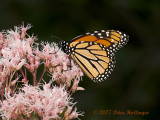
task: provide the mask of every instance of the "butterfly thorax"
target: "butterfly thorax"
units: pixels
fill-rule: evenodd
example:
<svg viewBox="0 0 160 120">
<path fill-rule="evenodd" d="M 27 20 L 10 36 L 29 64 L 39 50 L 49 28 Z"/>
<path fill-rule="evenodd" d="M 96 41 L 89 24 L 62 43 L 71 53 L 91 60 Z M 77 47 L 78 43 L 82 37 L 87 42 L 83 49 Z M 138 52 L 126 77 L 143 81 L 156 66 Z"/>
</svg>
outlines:
<svg viewBox="0 0 160 120">
<path fill-rule="evenodd" d="M 69 54 L 74 54 L 75 47 L 74 49 L 74 47 L 70 47 L 70 42 L 65 41 L 61 41 L 60 43 L 62 47 L 62 49 L 66 54 L 71 55 Z"/>
<path fill-rule="evenodd" d="M 69 42 L 65 41 L 60 41 L 60 46 L 61 44 L 62 49 L 65 53 L 69 54 L 70 52 Z"/>
</svg>

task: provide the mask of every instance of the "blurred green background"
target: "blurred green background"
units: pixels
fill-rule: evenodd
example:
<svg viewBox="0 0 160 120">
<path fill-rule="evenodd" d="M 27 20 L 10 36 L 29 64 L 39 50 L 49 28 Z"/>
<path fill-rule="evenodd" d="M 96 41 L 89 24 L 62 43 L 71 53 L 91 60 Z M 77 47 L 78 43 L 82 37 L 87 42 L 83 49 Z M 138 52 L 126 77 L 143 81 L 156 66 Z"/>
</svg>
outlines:
<svg viewBox="0 0 160 120">
<path fill-rule="evenodd" d="M 38 36 L 39 40 L 58 42 L 58 40 L 50 37 L 54 35 L 68 41 L 77 36 L 93 30 L 112 29 L 120 30 L 128 34 L 130 37 L 129 43 L 116 54 L 116 68 L 107 80 L 101 83 L 94 83 L 85 76 L 79 86 L 85 87 L 85 91 L 75 93 L 73 96 L 75 101 L 77 101 L 77 105 L 78 111 L 85 111 L 84 117 L 79 117 L 83 120 L 155 120 L 160 119 L 160 96 L 159 92 L 160 88 L 160 41 L 160 0 L 3 0 L 0 4 L 0 30 L 12 28 L 15 25 L 20 25 L 23 21 L 25 24 L 30 23 L 34 26 L 28 33 L 33 33 Z M 145 112 L 149 112 L 149 114 L 144 116 L 140 115 L 100 115 L 92 113 L 95 110 L 99 111 L 102 110 L 119 110 L 124 112 L 127 110 L 136 110 Z"/>
</svg>

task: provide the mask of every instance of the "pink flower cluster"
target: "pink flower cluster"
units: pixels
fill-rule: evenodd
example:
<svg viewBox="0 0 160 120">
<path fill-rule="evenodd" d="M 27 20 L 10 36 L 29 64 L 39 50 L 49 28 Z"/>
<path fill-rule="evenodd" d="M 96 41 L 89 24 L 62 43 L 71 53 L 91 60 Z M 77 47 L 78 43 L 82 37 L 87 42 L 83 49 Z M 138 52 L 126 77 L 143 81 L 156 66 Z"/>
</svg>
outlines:
<svg viewBox="0 0 160 120">
<path fill-rule="evenodd" d="M 4 119 L 33 119 L 33 113 L 41 119 L 46 120 L 59 119 L 61 118 L 65 120 L 69 120 L 74 118 L 78 118 L 78 116 L 82 114 L 77 113 L 75 109 L 77 108 L 73 109 L 74 104 L 71 101 L 71 96 L 75 91 L 80 90 L 84 90 L 84 88 L 78 86 L 78 85 L 83 74 L 82 70 L 58 47 L 56 43 L 52 43 L 44 42 L 40 43 L 36 42 L 37 38 L 34 36 L 29 36 L 26 31 L 31 28 L 31 25 L 27 25 L 25 28 L 23 25 L 19 27 L 15 26 L 14 30 L 8 30 L 0 32 L 0 115 Z M 48 84 L 41 84 L 42 79 L 44 83 L 46 80 L 43 75 L 50 73 L 51 79 Z M 40 66 L 43 66 L 43 72 L 39 74 L 38 70 Z M 28 71 L 32 75 L 32 79 L 28 80 Z M 57 87 L 50 87 L 52 83 L 57 85 Z M 19 82 L 23 83 L 23 87 L 18 85 Z M 21 87 L 19 91 L 16 86 Z M 28 83 L 33 83 L 33 85 L 28 85 Z"/>
<path fill-rule="evenodd" d="M 39 50 L 35 51 L 36 55 L 43 61 L 44 65 L 44 70 L 46 69 L 50 70 L 49 71 L 52 75 L 52 79 L 56 81 L 59 84 L 64 84 L 68 87 L 72 86 L 71 85 L 72 80 L 75 78 L 79 80 L 80 80 L 80 76 L 83 76 L 83 72 L 81 70 L 73 61 L 74 60 L 70 60 L 68 56 L 58 48 L 58 46 L 54 43 L 48 44 L 50 43 L 42 43 L 42 49 L 40 52 Z"/>
<path fill-rule="evenodd" d="M 4 31 L 0 33 L 0 41 L 1 46 L 0 51 L 1 55 L 0 62 L 0 89 L 3 83 L 5 84 L 8 80 L 13 80 L 13 76 L 15 75 L 16 71 L 20 70 L 22 67 L 23 66 L 24 66 L 29 69 L 33 68 L 32 67 L 32 58 L 36 56 L 33 55 L 33 49 L 32 45 L 33 45 L 35 39 L 37 39 L 34 36 L 30 37 L 31 36 L 26 37 L 26 31 L 32 26 L 28 25 L 27 27 L 22 26 L 18 27 L 15 27 L 15 30 L 10 30 Z M 34 66 L 35 68 L 38 67 L 39 63 L 39 61 L 37 61 L 36 67 Z M 29 66 L 27 61 L 27 59 L 30 63 Z M 23 76 L 25 80 L 26 79 L 25 76 Z"/>
<path fill-rule="evenodd" d="M 49 82 L 49 84 L 45 84 L 43 87 L 43 90 L 40 89 L 38 85 L 37 87 L 27 85 L 27 84 L 23 87 L 22 87 L 18 93 L 11 96 L 8 94 L 4 97 L 6 97 L 6 99 L 1 106 L 0 111 L 1 115 L 4 120 L 8 120 L 10 119 L 14 120 L 21 119 L 28 119 L 34 116 L 33 115 L 33 114 L 44 120 L 60 119 L 69 120 L 74 118 L 78 118 L 79 115 L 82 115 L 82 113 L 79 113 L 75 110 L 77 109 L 72 107 L 75 105 L 71 102 L 71 98 L 68 95 L 65 89 L 65 87 L 58 87 L 54 86 L 52 89 Z M 65 115 L 60 115 L 63 113 Z"/>
</svg>

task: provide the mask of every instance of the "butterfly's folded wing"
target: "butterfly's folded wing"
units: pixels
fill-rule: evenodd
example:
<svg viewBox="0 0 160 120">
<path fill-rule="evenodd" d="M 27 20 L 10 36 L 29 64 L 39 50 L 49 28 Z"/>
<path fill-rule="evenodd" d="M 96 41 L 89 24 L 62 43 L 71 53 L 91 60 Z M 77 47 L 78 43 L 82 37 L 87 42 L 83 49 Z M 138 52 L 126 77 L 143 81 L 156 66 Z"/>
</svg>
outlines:
<svg viewBox="0 0 160 120">
<path fill-rule="evenodd" d="M 88 41 L 81 43 L 78 42 L 74 50 L 74 54 L 71 54 L 71 56 L 82 69 L 93 81 L 97 82 L 105 80 L 109 75 L 113 69 L 115 64 L 114 57 L 111 57 L 111 54 L 108 54 L 105 48 L 104 50 L 101 46 L 103 45 L 92 42 L 86 42 Z"/>
<path fill-rule="evenodd" d="M 73 39 L 69 44 L 68 49 L 69 47 L 68 51 L 73 59 L 82 69 L 88 76 L 88 77 L 92 79 L 93 81 L 98 82 L 105 80 L 110 75 L 113 70 L 115 66 L 115 61 L 114 56 L 116 51 L 120 48 L 124 46 L 128 41 L 128 35 L 119 31 L 113 30 L 103 30 L 99 31 L 95 31 L 84 34 L 86 35 L 81 35 Z"/>
<path fill-rule="evenodd" d="M 105 80 L 110 75 L 113 70 L 115 66 L 115 62 L 114 55 L 117 50 L 125 45 L 128 41 L 128 37 L 127 35 L 123 33 L 118 31 L 112 30 L 104 31 L 106 30 L 103 30 L 99 31 L 95 31 L 87 33 L 84 35 L 79 36 L 73 39 L 70 43 L 70 47 L 73 48 L 74 48 L 74 50 L 71 54 L 71 56 L 88 76 L 88 77 L 92 79 L 93 81 L 98 82 Z"/>
</svg>

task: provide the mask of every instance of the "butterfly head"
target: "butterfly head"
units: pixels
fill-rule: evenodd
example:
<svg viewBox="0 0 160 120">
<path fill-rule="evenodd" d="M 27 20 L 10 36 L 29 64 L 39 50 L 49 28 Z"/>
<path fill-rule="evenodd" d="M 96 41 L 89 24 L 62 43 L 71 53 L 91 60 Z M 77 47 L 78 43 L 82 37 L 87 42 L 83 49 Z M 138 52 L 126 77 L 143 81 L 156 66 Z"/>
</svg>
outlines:
<svg viewBox="0 0 160 120">
<path fill-rule="evenodd" d="M 69 54 L 69 42 L 65 41 L 60 41 L 60 46 L 61 44 L 62 49 L 65 53 Z"/>
</svg>

